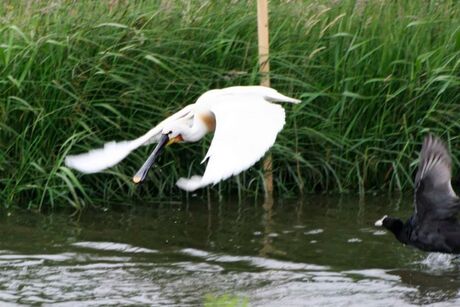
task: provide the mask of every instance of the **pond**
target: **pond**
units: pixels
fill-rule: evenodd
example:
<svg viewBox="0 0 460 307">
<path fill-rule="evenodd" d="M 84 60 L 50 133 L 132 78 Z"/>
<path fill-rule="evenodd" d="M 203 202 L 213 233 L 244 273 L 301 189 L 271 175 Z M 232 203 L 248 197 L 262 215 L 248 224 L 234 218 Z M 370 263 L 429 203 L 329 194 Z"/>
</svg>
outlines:
<svg viewBox="0 0 460 307">
<path fill-rule="evenodd" d="M 0 305 L 88 306 L 133 305 L 217 305 L 227 302 L 253 306 L 355 306 L 403 306 L 432 303 L 442 306 L 460 306 L 460 263 L 455 257 L 437 254 L 429 254 L 401 245 L 390 233 L 372 226 L 376 220 L 386 213 L 407 218 L 412 210 L 411 198 L 367 197 L 363 199 L 352 197 L 308 196 L 302 200 L 278 201 L 270 208 L 260 203 L 217 202 L 210 204 L 196 200 L 189 203 L 144 204 L 122 209 L 102 211 L 88 210 L 79 216 L 62 213 L 45 215 L 19 211 L 3 212 L 0 217 Z"/>
</svg>

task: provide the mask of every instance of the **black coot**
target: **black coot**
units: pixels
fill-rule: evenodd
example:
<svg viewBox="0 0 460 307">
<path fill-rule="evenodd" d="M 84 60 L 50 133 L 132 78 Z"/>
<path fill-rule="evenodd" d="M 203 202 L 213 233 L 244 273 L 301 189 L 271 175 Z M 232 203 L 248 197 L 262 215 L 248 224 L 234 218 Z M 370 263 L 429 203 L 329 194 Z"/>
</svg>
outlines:
<svg viewBox="0 0 460 307">
<path fill-rule="evenodd" d="M 404 223 L 399 219 L 385 216 L 374 224 L 377 226 L 382 226 L 391 231 L 401 243 L 411 245 L 425 251 L 449 253 L 460 253 L 460 225 L 457 221 L 456 215 L 460 209 L 460 201 L 451 186 L 451 158 L 443 142 L 438 138 L 432 135 L 427 135 L 424 140 L 420 155 L 420 160 L 415 180 L 415 188 L 414 199 L 415 209 L 413 215 Z"/>
</svg>

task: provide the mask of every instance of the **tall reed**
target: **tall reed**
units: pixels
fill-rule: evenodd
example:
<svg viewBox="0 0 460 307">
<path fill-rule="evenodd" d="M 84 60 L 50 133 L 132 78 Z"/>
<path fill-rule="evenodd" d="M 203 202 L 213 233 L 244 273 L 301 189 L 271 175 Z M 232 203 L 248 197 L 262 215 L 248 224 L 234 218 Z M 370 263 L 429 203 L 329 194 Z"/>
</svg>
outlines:
<svg viewBox="0 0 460 307">
<path fill-rule="evenodd" d="M 79 1 L 63 0 L 19 1 L 7 0 L 0 5 L 0 200 L 3 207 L 18 206 L 38 209 L 71 205 L 78 209 L 85 206 L 184 197 L 184 193 L 173 186 L 178 177 L 203 172 L 203 166 L 199 164 L 212 137 L 198 144 L 177 145 L 166 150 L 145 186 L 136 187 L 129 180 L 152 148 L 141 148 L 119 165 L 100 174 L 84 175 L 64 167 L 63 160 L 68 153 L 77 153 L 100 146 L 106 141 L 128 139 L 139 136 L 163 118 L 195 100 L 201 93 L 211 88 L 258 83 L 255 1 Z M 270 1 L 271 56 L 272 86 L 284 93 L 304 100 L 299 106 L 287 106 L 287 122 L 273 149 L 275 185 L 279 196 L 295 196 L 301 192 L 371 192 L 411 190 L 418 149 L 424 135 L 430 130 L 446 139 L 454 157 L 454 165 L 459 164 L 460 32 L 460 7 L 454 0 L 422 1 L 335 1 L 331 0 L 283 1 Z M 263 178 L 259 164 L 250 170 L 211 189 L 212 193 L 225 197 L 239 191 L 260 194 Z M 207 195 L 205 189 L 197 195 Z"/>
</svg>

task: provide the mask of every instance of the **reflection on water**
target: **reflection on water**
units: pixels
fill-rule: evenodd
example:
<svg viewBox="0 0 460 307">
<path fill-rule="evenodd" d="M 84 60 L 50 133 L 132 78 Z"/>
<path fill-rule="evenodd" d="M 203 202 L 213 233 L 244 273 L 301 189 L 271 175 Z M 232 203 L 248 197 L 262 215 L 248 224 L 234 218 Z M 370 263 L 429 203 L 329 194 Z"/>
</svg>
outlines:
<svg viewBox="0 0 460 307">
<path fill-rule="evenodd" d="M 210 204 L 197 202 L 186 205 L 152 204 L 141 209 L 137 207 L 126 211 L 86 212 L 78 219 L 67 214 L 39 215 L 17 212 L 0 216 L 0 303 L 14 305 L 92 306 L 103 305 L 168 305 L 201 304 L 209 294 L 216 296 L 225 294 L 245 298 L 251 305 L 278 306 L 282 304 L 292 306 L 343 306 L 347 305 L 398 306 L 433 303 L 444 306 L 460 304 L 460 260 L 456 257 L 437 254 L 426 254 L 401 245 L 389 234 L 372 226 L 385 213 L 407 217 L 412 209 L 410 200 L 395 201 L 375 198 L 363 200 L 352 198 L 339 199 L 328 197 L 311 196 L 304 201 L 277 202 L 273 204 L 233 203 Z"/>
</svg>

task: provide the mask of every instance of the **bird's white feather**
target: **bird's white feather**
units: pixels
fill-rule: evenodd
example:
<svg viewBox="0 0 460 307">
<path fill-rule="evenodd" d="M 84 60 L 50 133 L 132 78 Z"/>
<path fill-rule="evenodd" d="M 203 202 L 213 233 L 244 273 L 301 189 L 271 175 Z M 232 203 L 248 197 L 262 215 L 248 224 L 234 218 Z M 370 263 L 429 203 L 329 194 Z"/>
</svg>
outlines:
<svg viewBox="0 0 460 307">
<path fill-rule="evenodd" d="M 259 160 L 274 143 L 277 135 L 284 125 L 285 121 L 285 113 L 283 108 L 279 105 L 268 102 L 260 91 L 225 94 L 216 97 L 211 101 L 201 101 L 214 113 L 216 121 L 216 127 L 214 136 L 205 158 L 208 163 L 203 177 L 195 176 L 189 179 L 181 178 L 176 184 L 181 188 L 188 191 L 192 191 L 207 185 L 216 183 L 249 168 Z M 252 87 L 257 91 L 261 87 Z"/>
<path fill-rule="evenodd" d="M 165 129 L 178 130 L 178 126 L 184 127 L 183 122 L 193 119 L 194 124 L 200 115 L 213 113 L 216 121 L 215 134 L 205 159 L 208 163 L 204 175 L 178 179 L 177 185 L 184 190 L 192 191 L 207 185 L 216 183 L 240 172 L 247 169 L 259 160 L 274 143 L 277 135 L 285 123 L 285 113 L 282 107 L 271 102 L 284 102 L 297 103 L 301 101 L 283 95 L 271 88 L 259 86 L 237 86 L 216 90 L 210 90 L 199 97 L 196 103 L 188 106 L 164 120 L 141 137 L 131 141 L 111 142 L 105 144 L 103 148 L 92 150 L 86 153 L 67 157 L 64 163 L 69 167 L 74 168 L 85 173 L 92 173 L 101 171 L 115 165 L 125 158 L 129 153 L 141 146 L 156 142 Z M 196 141 L 200 137 L 195 137 L 183 141 Z"/>
<path fill-rule="evenodd" d="M 140 146 L 136 146 L 136 140 L 132 141 L 108 142 L 101 148 L 92 150 L 86 153 L 75 155 L 70 155 L 65 158 L 65 166 L 75 169 L 84 173 L 93 173 L 101 171 L 115 165 L 125 158 L 130 152 Z"/>
<path fill-rule="evenodd" d="M 284 95 L 280 93 L 276 90 L 272 88 L 261 86 L 235 86 L 222 89 L 209 90 L 200 96 L 195 104 L 214 104 L 220 101 L 225 100 L 225 97 L 231 96 L 236 100 L 240 97 L 250 97 L 250 96 L 262 98 L 270 102 L 287 102 L 296 104 L 301 102 L 300 100 L 289 97 Z"/>
<path fill-rule="evenodd" d="M 117 164 L 121 161 L 134 150 L 141 146 L 157 142 L 163 128 L 166 124 L 182 118 L 193 116 L 193 109 L 194 105 L 189 105 L 167 118 L 139 138 L 130 141 L 108 142 L 101 148 L 92 150 L 86 153 L 75 155 L 70 155 L 65 158 L 65 166 L 76 169 L 84 173 L 94 173 L 102 171 Z"/>
</svg>

